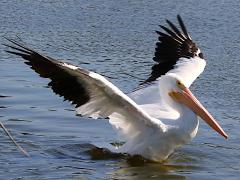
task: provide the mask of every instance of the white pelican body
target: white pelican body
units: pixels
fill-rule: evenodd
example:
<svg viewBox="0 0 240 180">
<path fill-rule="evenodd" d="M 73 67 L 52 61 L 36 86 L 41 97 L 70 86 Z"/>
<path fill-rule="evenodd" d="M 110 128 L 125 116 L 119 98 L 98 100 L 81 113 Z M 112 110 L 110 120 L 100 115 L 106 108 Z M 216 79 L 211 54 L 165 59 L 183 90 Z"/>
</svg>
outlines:
<svg viewBox="0 0 240 180">
<path fill-rule="evenodd" d="M 188 143 L 193 138 L 194 138 L 198 130 L 199 123 L 198 116 L 190 109 L 186 106 L 182 104 L 176 102 L 167 94 L 170 92 L 177 89 L 176 85 L 177 75 L 170 72 L 158 79 L 158 83 L 152 86 L 152 88 L 140 90 L 133 92 L 130 96 L 144 110 L 151 116 L 152 120 L 155 124 L 149 127 L 145 127 L 143 131 L 139 132 L 133 137 L 131 132 L 137 132 L 136 130 L 132 129 L 128 132 L 130 137 L 132 136 L 132 139 L 118 149 L 119 152 L 123 151 L 130 154 L 139 154 L 149 159 L 156 161 L 160 161 L 165 159 L 177 148 L 184 144 Z M 200 63 L 204 67 L 205 62 L 204 61 Z M 149 98 L 149 94 L 154 94 L 150 99 Z M 198 61 L 202 61 L 200 57 Z M 146 91 L 152 91 L 150 92 L 144 92 Z"/>
<path fill-rule="evenodd" d="M 134 155 L 141 155 L 146 158 L 155 161 L 161 161 L 165 159 L 178 147 L 190 141 L 197 133 L 199 123 L 198 116 L 204 120 L 215 130 L 226 138 L 227 135 L 213 118 L 189 90 L 190 85 L 202 72 L 206 64 L 201 52 L 193 42 L 188 34 L 180 16 L 178 16 L 178 21 L 182 29 L 182 33 L 171 22 L 167 20 L 171 30 L 163 26 L 160 27 L 169 34 L 156 31 L 160 35 L 157 44 L 154 60 L 158 63 L 153 66 L 151 76 L 141 85 L 139 90 L 135 91 L 128 95 L 125 94 L 119 89 L 105 78 L 98 74 L 67 63 L 61 62 L 37 52 L 13 40 L 7 39 L 15 45 L 5 45 L 15 51 L 6 50 L 8 52 L 20 56 L 27 61 L 24 61 L 42 77 L 51 79 L 49 86 L 56 93 L 75 104 L 77 114 L 94 118 L 108 118 L 110 123 L 125 137 L 127 143 L 117 148 L 113 146 L 108 149 L 117 152 L 122 152 Z"/>
</svg>

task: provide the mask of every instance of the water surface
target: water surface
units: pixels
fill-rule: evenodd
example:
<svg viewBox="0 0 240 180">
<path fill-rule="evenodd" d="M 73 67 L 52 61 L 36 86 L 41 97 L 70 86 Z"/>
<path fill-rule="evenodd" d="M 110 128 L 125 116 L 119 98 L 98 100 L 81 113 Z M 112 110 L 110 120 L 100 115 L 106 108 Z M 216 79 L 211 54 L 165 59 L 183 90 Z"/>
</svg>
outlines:
<svg viewBox="0 0 240 180">
<path fill-rule="evenodd" d="M 72 0 L 60 1 L 49 0 L 21 1 L 14 0 L 10 1 L 2 0 L 0 4 L 0 31 L 1 43 L 5 43 L 3 36 L 12 37 L 20 36 L 28 45 L 56 58 L 61 59 L 94 71 L 106 76 L 125 92 L 130 92 L 138 85 L 141 80 L 146 79 L 150 71 L 157 36 L 153 31 L 159 29 L 158 24 L 163 24 L 165 17 L 176 22 L 176 15 L 181 14 L 193 39 L 199 44 L 207 60 L 207 67 L 204 72 L 192 86 L 192 90 L 200 100 L 215 117 L 230 136 L 227 141 L 218 135 L 202 122 L 197 137 L 190 143 L 178 150 L 163 164 L 155 163 L 148 163 L 143 166 L 133 166 L 127 163 L 125 159 L 114 159 L 92 160 L 87 152 L 93 143 L 111 143 L 120 139 L 106 120 L 94 120 L 76 116 L 72 106 L 53 93 L 46 86 L 49 81 L 38 76 L 18 58 L 4 52 L 5 47 L 0 46 L 0 119 L 11 132 L 18 142 L 30 153 L 31 157 L 27 158 L 18 152 L 1 129 L 0 144 L 0 179 L 217 179 L 238 179 L 240 170 L 240 142 L 239 138 L 240 118 L 240 104 L 239 100 L 240 84 L 239 53 L 240 45 L 240 3 L 236 1 L 227 2 L 223 0 L 201 1 L 104 1 L 76 1 Z"/>
</svg>

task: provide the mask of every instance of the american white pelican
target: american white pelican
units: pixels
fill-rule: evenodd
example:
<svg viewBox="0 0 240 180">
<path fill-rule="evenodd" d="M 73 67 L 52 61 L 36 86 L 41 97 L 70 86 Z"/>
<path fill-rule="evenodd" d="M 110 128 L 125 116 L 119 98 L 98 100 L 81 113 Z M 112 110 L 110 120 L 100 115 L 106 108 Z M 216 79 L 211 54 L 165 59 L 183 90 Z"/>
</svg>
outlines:
<svg viewBox="0 0 240 180">
<path fill-rule="evenodd" d="M 49 85 L 55 93 L 72 102 L 76 107 L 77 114 L 94 118 L 108 118 L 109 123 L 122 133 L 127 142 L 118 148 L 113 147 L 109 149 L 114 152 L 123 152 L 132 155 L 140 155 L 148 159 L 155 161 L 161 161 L 165 159 L 178 147 L 190 141 L 196 135 L 199 123 L 198 116 L 200 117 L 216 131 L 227 139 L 227 134 L 194 96 L 189 89 L 190 85 L 203 71 L 206 63 L 200 50 L 192 40 L 189 35 L 179 14 L 177 17 L 180 26 L 180 30 L 170 21 L 166 21 L 170 28 L 160 26 L 166 33 L 156 31 L 159 35 L 159 42 L 156 43 L 156 50 L 154 59 L 157 63 L 152 68 L 151 76 L 141 85 L 139 89 L 127 95 L 101 75 L 81 68 L 68 63 L 61 62 L 27 47 L 21 43 L 14 40 L 8 39 L 14 45 L 5 45 L 13 50 L 7 50 L 7 52 L 20 56 L 25 59 L 25 63 L 38 73 L 42 77 L 51 79 Z"/>
</svg>

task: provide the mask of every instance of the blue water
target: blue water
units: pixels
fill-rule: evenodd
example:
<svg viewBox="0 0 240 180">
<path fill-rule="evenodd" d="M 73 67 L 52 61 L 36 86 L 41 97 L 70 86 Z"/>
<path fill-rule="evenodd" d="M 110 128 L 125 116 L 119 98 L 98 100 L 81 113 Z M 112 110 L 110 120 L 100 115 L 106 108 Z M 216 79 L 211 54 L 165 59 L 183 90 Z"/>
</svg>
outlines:
<svg viewBox="0 0 240 180">
<path fill-rule="evenodd" d="M 93 143 L 110 143 L 120 139 L 106 120 L 94 120 L 76 116 L 72 106 L 53 93 L 46 86 L 49 81 L 41 78 L 23 63 L 21 59 L 4 52 L 5 47 L 0 45 L 0 95 L 5 97 L 0 97 L 0 119 L 11 132 L 15 138 L 30 154 L 30 158 L 23 156 L 9 140 L 0 129 L 0 179 L 123 179 L 239 179 L 240 171 L 240 136 L 239 132 L 240 126 L 240 62 L 239 52 L 240 46 L 240 3 L 236 1 L 227 2 L 223 0 L 201 1 L 192 1 L 188 0 L 178 1 L 109 1 L 105 0 L 97 1 L 78 1 L 68 0 L 64 1 L 44 0 L 29 1 L 3 0 L 0 3 L 0 33 L 1 43 L 6 43 L 3 37 L 20 37 L 30 46 L 44 53 L 97 72 L 107 77 L 125 92 L 129 92 L 139 85 L 140 81 L 147 78 L 153 63 L 152 59 L 157 36 L 154 31 L 159 29 L 158 25 L 163 24 L 166 17 L 176 23 L 176 15 L 181 14 L 192 37 L 201 48 L 207 60 L 207 66 L 204 72 L 191 88 L 194 93 L 219 122 L 229 135 L 229 139 L 225 140 L 202 122 L 197 137 L 190 143 L 178 150 L 163 164 L 153 163 L 148 163 L 142 166 L 132 166 L 124 159 L 114 159 L 92 160 L 87 152 Z"/>
</svg>

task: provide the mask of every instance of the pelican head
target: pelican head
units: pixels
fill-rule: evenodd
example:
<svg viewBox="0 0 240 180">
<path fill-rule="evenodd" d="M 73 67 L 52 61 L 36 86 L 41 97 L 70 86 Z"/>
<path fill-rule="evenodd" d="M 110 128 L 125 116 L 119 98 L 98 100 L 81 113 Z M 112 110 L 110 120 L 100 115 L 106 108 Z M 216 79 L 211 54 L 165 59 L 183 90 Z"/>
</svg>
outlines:
<svg viewBox="0 0 240 180">
<path fill-rule="evenodd" d="M 172 76 L 169 76 L 170 78 L 169 85 L 173 88 L 170 88 L 170 91 L 168 86 L 168 94 L 175 103 L 186 106 L 190 109 L 198 116 L 202 119 L 212 128 L 224 137 L 227 138 L 228 136 L 220 126 L 217 122 L 211 115 L 197 99 L 188 88 L 184 85 L 183 81 L 180 80 L 180 78 Z"/>
</svg>

